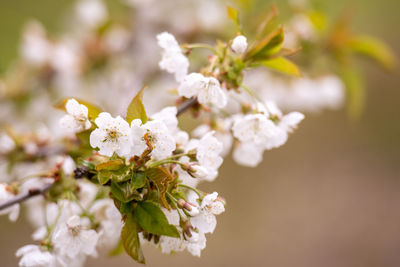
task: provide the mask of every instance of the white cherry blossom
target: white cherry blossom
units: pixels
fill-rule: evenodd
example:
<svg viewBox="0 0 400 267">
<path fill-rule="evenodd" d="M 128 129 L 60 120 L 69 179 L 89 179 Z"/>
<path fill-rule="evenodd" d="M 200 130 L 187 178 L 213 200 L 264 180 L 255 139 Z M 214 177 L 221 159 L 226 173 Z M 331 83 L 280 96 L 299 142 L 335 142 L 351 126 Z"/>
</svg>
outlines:
<svg viewBox="0 0 400 267">
<path fill-rule="evenodd" d="M 163 48 L 162 59 L 159 63 L 160 68 L 166 71 L 175 75 L 176 81 L 180 82 L 187 74 L 189 66 L 189 62 L 187 58 L 183 54 L 179 45 L 175 38 L 172 34 L 165 32 L 157 35 L 158 45 Z"/>
<path fill-rule="evenodd" d="M 58 264 L 56 256 L 49 252 L 36 245 L 27 245 L 18 249 L 16 253 L 16 256 L 21 258 L 19 262 L 19 266 L 22 267 L 53 267 L 66 266 L 62 264 Z"/>
<path fill-rule="evenodd" d="M 192 135 L 197 138 L 201 138 L 209 132 L 213 130 L 215 130 L 215 134 L 214 135 L 223 145 L 223 149 L 221 153 L 222 157 L 226 156 L 229 152 L 232 146 L 233 142 L 233 138 L 231 133 L 231 129 L 233 120 L 231 118 L 227 118 L 225 119 L 217 119 L 213 123 L 213 128 L 208 124 L 202 124 L 200 125 L 192 131 Z"/>
<path fill-rule="evenodd" d="M 147 140 L 151 143 L 152 149 L 151 154 L 153 159 L 158 160 L 163 159 L 170 156 L 176 148 L 176 144 L 174 138 L 169 132 L 167 127 L 161 120 L 157 120 L 149 121 L 143 125 L 139 125 L 139 121 L 135 120 L 131 123 L 133 146 L 132 151 L 134 155 L 140 156 L 143 152 L 145 148 L 146 142 L 144 136 L 146 135 Z M 137 148 L 136 150 L 135 145 Z"/>
<path fill-rule="evenodd" d="M 87 227 L 79 216 L 75 215 L 67 220 L 54 234 L 53 239 L 54 246 L 56 250 L 59 254 L 67 257 L 72 259 L 81 254 L 93 256 L 97 256 L 96 248 L 97 242 L 99 237 L 95 230 L 90 229 L 86 229 Z"/>
<path fill-rule="evenodd" d="M 237 138 L 242 142 L 264 143 L 268 138 L 274 137 L 277 133 L 278 129 L 274 122 L 270 120 L 263 114 L 250 114 L 236 120 L 232 128 L 233 132 L 233 135 Z"/>
<path fill-rule="evenodd" d="M 282 118 L 279 124 L 279 126 L 285 130 L 289 133 L 290 133 L 295 129 L 296 129 L 298 124 L 305 118 L 304 114 L 303 114 L 299 112 L 292 112 L 282 117 Z"/>
<path fill-rule="evenodd" d="M 223 202 L 218 199 L 218 193 L 214 191 L 214 193 L 206 195 L 203 199 L 200 206 L 200 213 L 196 216 L 190 218 L 191 224 L 201 233 L 212 233 L 215 229 L 217 221 L 215 215 L 218 215 L 224 212 L 225 210 Z M 192 203 L 196 203 L 198 196 L 192 193 L 187 197 Z"/>
<path fill-rule="evenodd" d="M 44 64 L 50 60 L 52 48 L 52 44 L 47 40 L 46 32 L 43 26 L 39 22 L 35 21 L 30 21 L 27 25 L 24 31 L 20 51 L 23 58 L 30 64 L 36 66 L 40 66 Z"/>
<path fill-rule="evenodd" d="M 124 119 L 119 116 L 115 118 L 111 117 L 109 113 L 101 112 L 95 121 L 98 128 L 93 131 L 90 136 L 90 145 L 94 148 L 99 147 L 99 154 L 110 157 L 115 153 L 122 157 L 126 156 L 130 154 L 131 146 L 131 130 L 128 123 Z"/>
<path fill-rule="evenodd" d="M 204 233 L 197 233 L 193 231 L 192 232 L 192 237 L 188 239 L 185 243 L 186 247 L 186 250 L 194 256 L 200 257 L 201 256 L 201 252 L 206 246 L 206 238 Z"/>
<path fill-rule="evenodd" d="M 60 122 L 61 126 L 74 132 L 78 132 L 89 129 L 91 126 L 91 124 L 88 118 L 88 109 L 85 105 L 81 104 L 80 104 L 74 99 L 69 99 L 66 104 L 65 106 L 67 114 L 63 116 L 60 120 Z"/>
<path fill-rule="evenodd" d="M 252 167 L 256 167 L 257 165 L 261 163 L 263 157 L 264 147 L 260 145 L 253 143 L 249 142 L 251 143 L 240 143 L 234 148 L 232 156 L 236 163 L 237 163 L 243 166 Z"/>
<path fill-rule="evenodd" d="M 123 225 L 122 218 L 120 213 L 115 206 L 113 201 L 110 199 L 102 199 L 95 201 L 89 210 L 91 214 L 93 214 L 98 222 L 100 222 L 99 239 L 99 244 L 106 247 L 111 248 L 115 246 L 118 242 L 121 230 Z"/>
<path fill-rule="evenodd" d="M 199 73 L 191 73 L 185 77 L 178 88 L 179 95 L 189 98 L 197 95 L 199 103 L 207 106 L 211 104 L 212 105 L 218 108 L 222 108 L 226 106 L 227 102 L 227 97 L 225 91 L 221 87 L 220 83 L 216 78 L 212 77 L 206 77 Z"/>
<path fill-rule="evenodd" d="M 202 137 L 200 140 L 196 139 L 192 139 L 188 144 L 185 150 L 188 152 L 192 150 L 196 150 L 196 157 L 200 165 L 206 169 L 208 173 L 208 175 L 202 179 L 209 181 L 213 181 L 217 177 L 218 173 L 218 169 L 221 165 L 224 159 L 220 155 L 223 149 L 222 143 L 218 141 L 218 139 L 213 136 L 215 132 L 211 131 Z"/>
<path fill-rule="evenodd" d="M 83 25 L 88 27 L 91 28 L 98 26 L 106 20 L 108 15 L 108 12 L 104 4 L 101 0 L 79 0 L 76 6 L 76 13 L 78 17 L 78 18 Z"/>
<path fill-rule="evenodd" d="M 3 132 L 4 133 L 0 133 L 0 154 L 5 154 L 9 152 L 14 149 L 16 145 L 13 139 L 7 134 Z"/>
<path fill-rule="evenodd" d="M 169 107 L 164 108 L 160 111 L 152 115 L 151 118 L 154 120 L 162 121 L 167 127 L 170 133 L 172 134 L 179 130 L 178 129 L 177 109 L 177 108 L 175 106 Z"/>
<path fill-rule="evenodd" d="M 187 144 L 189 141 L 189 135 L 186 131 L 178 130 L 179 131 L 175 132 L 174 137 L 176 144 L 177 147 L 181 147 L 182 148 L 187 145 Z"/>
<path fill-rule="evenodd" d="M 132 142 L 131 147 L 131 156 L 141 156 L 144 151 L 146 150 L 147 146 L 146 142 L 144 139 L 145 134 L 147 133 L 146 129 L 142 126 L 142 122 L 140 119 L 136 119 L 131 122 L 131 137 Z"/>
<path fill-rule="evenodd" d="M 12 221 L 16 221 L 19 215 L 19 213 L 20 207 L 18 203 L 0 211 L 0 215 L 3 215 L 8 214 L 9 219 Z M 8 185 L 3 183 L 0 183 L 0 204 L 2 204 L 5 202 L 6 202 L 15 197 L 15 195 L 10 192 L 9 189 Z"/>
<path fill-rule="evenodd" d="M 159 245 L 160 248 L 162 253 L 166 254 L 170 254 L 174 252 L 179 252 L 184 250 L 185 248 L 184 240 L 181 238 L 177 238 L 165 236 L 161 236 L 160 238 Z"/>
</svg>

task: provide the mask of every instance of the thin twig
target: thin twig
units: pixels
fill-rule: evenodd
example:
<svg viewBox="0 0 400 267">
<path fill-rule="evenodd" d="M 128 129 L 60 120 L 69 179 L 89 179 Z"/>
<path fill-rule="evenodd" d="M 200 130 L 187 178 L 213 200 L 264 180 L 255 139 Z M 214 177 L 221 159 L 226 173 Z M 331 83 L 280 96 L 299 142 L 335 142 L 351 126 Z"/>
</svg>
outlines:
<svg viewBox="0 0 400 267">
<path fill-rule="evenodd" d="M 192 98 L 183 103 L 178 107 L 177 112 L 177 116 L 179 116 L 191 107 L 198 103 L 196 97 L 192 97 Z"/>
<path fill-rule="evenodd" d="M 55 183 L 51 183 L 40 189 L 41 188 L 35 188 L 29 189 L 26 193 L 18 195 L 8 201 L 3 203 L 4 204 L 0 204 L 0 211 L 9 207 L 15 204 L 17 204 L 25 201 L 35 196 L 43 194 L 50 190 L 54 184 Z M 177 116 L 179 116 L 191 107 L 197 104 L 197 98 L 193 97 L 180 105 L 177 109 Z M 57 149 L 56 152 L 57 152 L 61 151 Z"/>
<path fill-rule="evenodd" d="M 35 188 L 29 189 L 26 193 L 18 195 L 6 202 L 0 205 L 0 210 L 6 209 L 7 208 L 15 204 L 20 203 L 33 197 L 39 195 L 46 193 L 54 184 L 55 183 L 51 183 L 40 189 L 39 188 Z"/>
</svg>

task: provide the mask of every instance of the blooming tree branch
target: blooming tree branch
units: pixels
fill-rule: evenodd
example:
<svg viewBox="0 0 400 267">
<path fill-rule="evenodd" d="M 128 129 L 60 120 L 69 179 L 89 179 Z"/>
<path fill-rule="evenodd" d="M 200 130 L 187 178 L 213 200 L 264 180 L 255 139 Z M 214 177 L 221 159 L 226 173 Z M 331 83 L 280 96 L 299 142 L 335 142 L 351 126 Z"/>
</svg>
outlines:
<svg viewBox="0 0 400 267">
<path fill-rule="evenodd" d="M 9 200 L 0 204 L 0 211 L 8 208 L 16 204 L 18 204 L 27 200 L 33 197 L 44 194 L 53 186 L 53 183 L 51 183 L 42 188 L 33 188 L 29 189 L 26 193 L 20 194 Z"/>
<path fill-rule="evenodd" d="M 338 108 L 343 101 L 346 78 L 351 86 L 358 85 L 354 70 L 340 64 L 349 60 L 338 59 L 331 64 L 342 67 L 342 77 L 331 73 L 327 75 L 300 73 L 300 68 L 288 57 L 300 51 L 299 47 L 304 43 L 314 53 L 328 47 L 326 61 L 334 60 L 337 55 L 348 55 L 349 50 L 366 54 L 366 47 L 385 47 L 378 42 L 352 36 L 340 22 L 337 31 L 322 33 L 325 25 L 313 25 L 324 20 L 307 18 L 307 14 L 317 14 L 303 9 L 305 14 L 296 14 L 285 29 L 270 23 L 279 14 L 274 6 L 254 34 L 244 34 L 243 27 L 254 23 L 239 20 L 239 11 L 230 7 L 225 10 L 234 24 L 237 33 L 227 40 L 220 39 L 213 44 L 192 43 L 180 45 L 174 35 L 167 32 L 160 33 L 151 41 L 147 32 L 140 36 L 143 29 L 126 29 L 125 21 L 115 26 L 101 0 L 80 0 L 76 6 L 75 21 L 81 23 L 64 39 L 51 39 L 39 23 L 30 23 L 23 37 L 21 67 L 9 71 L 4 83 L 0 81 L 0 93 L 20 111 L 21 101 L 40 94 L 35 91 L 45 87 L 49 90 L 42 93 L 53 106 L 53 97 L 86 90 L 83 98 L 65 98 L 54 106 L 65 113 L 55 127 L 46 130 L 37 129 L 29 133 L 18 133 L 10 128 L 0 134 L 0 164 L 6 163 L 10 177 L 25 177 L 0 183 L 0 214 L 8 214 L 11 220 L 17 220 L 20 206 L 24 201 L 36 230 L 32 237 L 38 243 L 21 247 L 16 254 L 20 259 L 19 266 L 50 267 L 83 266 L 87 256 L 97 257 L 97 248 L 108 248 L 112 256 L 125 252 L 138 262 L 145 263 L 142 246 L 146 244 L 157 247 L 164 253 L 186 250 L 197 257 L 206 246 L 207 236 L 215 231 L 218 215 L 225 211 L 226 202 L 217 192 L 207 193 L 198 188 L 200 183 L 215 181 L 225 156 L 232 152 L 233 159 L 239 164 L 248 167 L 255 167 L 261 163 L 265 152 L 283 146 L 305 116 L 300 111 L 309 109 Z M 157 42 L 162 54 L 158 67 L 171 75 L 175 88 L 167 97 L 163 79 L 153 67 L 143 63 L 159 51 L 148 52 L 147 42 Z M 198 125 L 191 133 L 179 128 L 178 117 L 188 110 Z M 149 80 L 153 87 L 161 84 L 161 90 L 143 89 L 128 103 L 124 102 L 131 89 Z M 162 25 L 158 22 L 146 21 L 164 16 L 139 16 L 137 25 Z M 197 59 L 190 54 L 198 48 L 207 56 L 189 69 L 191 62 Z M 390 66 L 390 52 L 369 55 Z M 157 6 L 149 5 L 166 13 L 169 1 L 161 1 Z M 43 175 L 30 174 L 37 167 L 53 170 Z M 191 38 L 201 37 L 204 29 L 191 31 Z M 42 117 L 53 121 L 55 114 L 46 110 Z M 135 9 L 140 12 L 147 7 L 132 0 Z M 298 62 L 306 66 L 315 53 Z M 305 72 L 320 69 L 319 65 L 307 67 Z M 50 103 L 40 99 L 38 110 Z M 107 111 L 90 101 L 106 104 Z M 144 101 L 143 94 L 152 100 L 150 106 Z M 178 105 L 170 105 L 171 94 Z M 133 69 L 141 70 L 139 74 L 132 73 Z M 128 106 L 127 110 L 120 110 L 120 106 Z M 44 197 L 25 201 L 39 195 Z M 208 1 L 195 1 L 200 5 Z M 202 23 L 209 23 L 209 16 Z M 84 89 L 90 83 L 93 88 Z M 217 24 L 212 22 L 213 31 Z M 38 104 L 32 99 L 31 105 Z"/>
<path fill-rule="evenodd" d="M 47 185 L 42 188 L 33 188 L 29 189 L 26 193 L 20 194 L 9 200 L 0 204 L 0 211 L 5 209 L 13 205 L 18 204 L 27 200 L 33 197 L 44 194 L 45 193 L 55 184 L 53 183 Z M 197 103 L 197 98 L 193 98 L 186 101 L 180 105 L 177 109 L 177 116 L 181 115 L 190 108 Z M 40 157 L 41 156 L 47 155 L 46 156 L 52 155 L 54 153 L 40 153 Z M 55 152 L 54 154 L 59 154 L 62 149 L 55 149 L 56 153 Z"/>
<path fill-rule="evenodd" d="M 192 98 L 186 101 L 180 105 L 177 109 L 177 116 L 181 115 L 182 114 L 189 109 L 198 103 L 198 102 L 196 97 L 192 97 Z"/>
</svg>

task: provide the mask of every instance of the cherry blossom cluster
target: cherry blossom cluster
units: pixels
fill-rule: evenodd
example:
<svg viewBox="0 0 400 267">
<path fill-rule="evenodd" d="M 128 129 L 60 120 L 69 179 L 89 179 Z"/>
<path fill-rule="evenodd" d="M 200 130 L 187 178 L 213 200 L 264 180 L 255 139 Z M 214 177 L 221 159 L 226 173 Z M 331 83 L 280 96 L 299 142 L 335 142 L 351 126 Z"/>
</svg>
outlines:
<svg viewBox="0 0 400 267">
<path fill-rule="evenodd" d="M 144 263 L 144 257 L 141 250 L 141 243 L 150 243 L 159 247 L 163 253 L 186 250 L 198 257 L 206 245 L 206 234 L 213 232 L 216 226 L 216 216 L 225 211 L 225 201 L 216 192 L 207 195 L 196 188 L 201 181 L 213 181 L 218 175 L 218 170 L 223 161 L 222 155 L 226 155 L 235 141 L 235 158 L 240 163 L 247 166 L 257 166 L 264 151 L 284 144 L 289 134 L 304 117 L 301 113 L 290 113 L 284 116 L 274 104 L 261 102 L 255 98 L 251 104 L 234 100 L 247 109 L 240 112 L 222 111 L 232 99 L 229 95 L 230 90 L 242 90 L 238 80 L 242 75 L 243 65 L 234 71 L 236 76 L 226 76 L 234 61 L 242 61 L 248 46 L 246 37 L 239 35 L 230 42 L 210 50 L 217 52 L 212 55 L 204 71 L 188 73 L 189 61 L 185 55 L 192 46 L 181 47 L 173 35 L 165 32 L 156 37 L 163 51 L 160 68 L 175 75 L 180 105 L 167 107 L 148 117 L 142 102 L 144 88 L 133 98 L 124 117 L 112 115 L 89 103 L 71 98 L 56 106 L 66 112 L 59 122 L 64 129 L 74 135 L 78 152 L 67 151 L 67 156 L 57 163 L 52 171 L 37 178 L 4 187 L 3 201 L 12 198 L 12 192 L 19 193 L 31 183 L 41 184 L 52 183 L 46 199 L 32 200 L 41 202 L 44 221 L 35 223 L 38 228 L 33 237 L 41 245 L 27 245 L 18 250 L 17 256 L 21 257 L 20 266 L 32 265 L 65 266 L 71 262 L 78 266 L 83 264 L 87 256 L 96 256 L 96 248 L 106 245 L 122 246 L 128 254 L 137 261 Z M 197 137 L 192 137 L 178 127 L 178 112 L 190 111 L 198 113 L 202 111 L 212 124 L 203 124 L 194 131 Z M 15 204 L 1 212 L 10 214 L 10 219 L 15 219 L 19 206 Z M 12 151 L 14 147 L 12 138 L 4 134 L 2 145 Z M 225 121 L 223 129 L 217 126 L 220 121 Z M 217 49 L 223 50 L 225 55 L 221 56 Z M 30 210 L 38 210 L 32 206 Z"/>
<path fill-rule="evenodd" d="M 98 250 L 108 249 L 113 256 L 125 252 L 138 262 L 146 263 L 141 247 L 148 244 L 168 254 L 185 250 L 197 257 L 206 246 L 206 236 L 216 231 L 216 217 L 225 211 L 226 202 L 217 192 L 207 193 L 199 189 L 202 182 L 212 182 L 217 178 L 224 159 L 230 152 L 236 163 L 248 167 L 259 166 L 265 152 L 283 146 L 305 116 L 301 113 L 340 108 L 345 101 L 345 89 L 350 87 L 347 79 L 354 79 L 342 65 L 343 72 L 333 73 L 331 65 L 340 65 L 342 58 L 331 60 L 345 48 L 366 54 L 362 41 L 346 32 L 326 34 L 325 17 L 304 1 L 291 1 L 294 11 L 285 28 L 272 24 L 277 18 L 277 9 L 273 6 L 257 30 L 245 31 L 244 26 L 252 21 L 240 21 L 238 9 L 223 6 L 219 1 L 178 0 L 161 2 L 128 0 L 133 23 L 128 26 L 124 20 L 113 22 L 111 12 L 101 0 L 80 0 L 75 5 L 69 30 L 57 38 L 52 38 L 38 22 L 29 22 L 23 34 L 20 60 L 0 81 L 0 124 L 11 124 L 0 131 L 0 173 L 5 173 L 0 182 L 0 215 L 7 215 L 11 221 L 17 221 L 22 201 L 27 207 L 28 219 L 36 229 L 32 236 L 34 243 L 21 247 L 16 253 L 20 266 L 38 267 L 83 266 L 87 257 L 96 257 Z M 207 34 L 220 36 L 219 41 L 204 43 L 179 43 L 177 39 L 203 40 Z M 183 114 L 196 122 L 196 128 L 190 132 L 177 119 Z M 227 36 L 228 25 L 222 13 L 227 13 L 237 32 Z M 163 20 L 165 12 L 171 12 L 180 23 Z M 310 63 L 311 52 L 328 49 Z M 160 26 L 178 34 L 178 38 L 168 32 L 158 33 Z M 48 112 L 51 104 L 64 113 Z M 380 57 L 374 60 L 389 64 L 389 59 Z M 298 54 L 296 65 L 290 56 Z M 301 46 L 312 48 L 299 53 Z M 145 83 L 150 87 L 139 90 Z M 256 5 L 256 0 L 247 3 Z M 194 7 L 196 12 L 187 12 Z M 38 125 L 37 117 L 43 124 Z"/>
</svg>

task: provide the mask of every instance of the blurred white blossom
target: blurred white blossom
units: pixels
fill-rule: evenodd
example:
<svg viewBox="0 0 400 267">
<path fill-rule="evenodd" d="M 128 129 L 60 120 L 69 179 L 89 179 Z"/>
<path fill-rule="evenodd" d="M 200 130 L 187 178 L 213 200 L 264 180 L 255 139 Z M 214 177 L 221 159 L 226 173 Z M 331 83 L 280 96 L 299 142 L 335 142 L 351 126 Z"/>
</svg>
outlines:
<svg viewBox="0 0 400 267">
<path fill-rule="evenodd" d="M 66 110 L 68 114 L 63 116 L 60 121 L 61 126 L 74 132 L 78 132 L 89 129 L 91 126 L 91 124 L 88 118 L 88 109 L 85 105 L 81 104 L 79 104 L 75 99 L 71 99 L 69 100 L 68 100 L 65 106 Z"/>
</svg>

